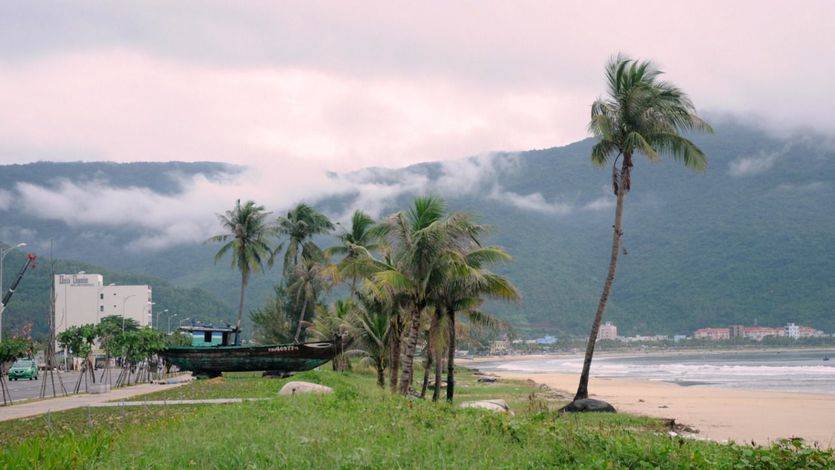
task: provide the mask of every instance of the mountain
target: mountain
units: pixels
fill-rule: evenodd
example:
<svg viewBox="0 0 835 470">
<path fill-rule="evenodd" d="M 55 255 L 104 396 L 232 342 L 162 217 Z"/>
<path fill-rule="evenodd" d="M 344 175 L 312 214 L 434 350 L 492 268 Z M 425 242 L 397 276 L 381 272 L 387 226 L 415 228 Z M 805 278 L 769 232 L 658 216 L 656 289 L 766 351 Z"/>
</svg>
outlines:
<svg viewBox="0 0 835 470">
<path fill-rule="evenodd" d="M 781 136 L 728 119 L 720 119 L 713 135 L 693 137 L 709 156 L 709 169 L 696 174 L 671 161 L 656 163 L 638 160 L 633 175 L 633 188 L 626 201 L 624 239 L 627 256 L 622 256 L 607 315 L 625 333 L 687 333 L 702 326 L 735 324 L 781 325 L 789 321 L 835 331 L 835 148 L 830 139 L 807 131 Z M 471 212 L 493 228 L 488 242 L 504 246 L 516 260 L 498 269 L 519 284 L 524 300 L 518 304 L 489 306 L 523 331 L 584 335 L 593 314 L 607 265 L 611 240 L 612 208 L 610 169 L 593 167 L 588 159 L 591 139 L 561 147 L 491 155 L 438 163 L 427 163 L 399 169 L 369 169 L 337 177 L 356 186 L 355 191 L 309 201 L 331 215 L 342 215 L 355 205 L 386 214 L 404 207 L 415 194 L 431 192 L 445 196 L 451 209 Z M 172 162 L 159 164 L 45 163 L 0 167 L 0 215 L 0 240 L 42 242 L 53 237 L 59 257 L 85 260 L 113 270 L 162 278 L 176 286 L 206 289 L 230 307 L 235 306 L 238 278 L 225 264 L 213 264 L 214 247 L 192 242 L 154 249 L 126 249 L 137 238 L 137 228 L 106 223 L 76 224 L 14 204 L 30 169 L 39 176 L 25 181 L 49 188 L 67 181 L 146 190 L 176 196 L 187 190 L 182 182 L 199 175 L 217 182 L 234 177 L 240 168 L 221 164 Z M 277 269 L 252 279 L 247 306 L 252 307 L 263 301 L 278 278 Z"/>
<path fill-rule="evenodd" d="M 76 273 L 82 271 L 89 273 L 102 274 L 106 283 L 150 285 L 152 287 L 154 322 L 158 328 L 167 329 L 169 325 L 169 315 L 172 329 L 176 327 L 179 321 L 189 318 L 202 319 L 208 321 L 232 321 L 234 314 L 232 310 L 203 289 L 177 287 L 164 280 L 148 276 L 118 273 L 90 264 L 70 260 L 54 259 L 54 273 Z M 33 337 L 41 339 L 48 335 L 48 320 L 51 273 L 50 260 L 46 257 L 39 257 L 35 268 L 26 273 L 3 315 L 3 329 L 4 337 L 8 334 L 17 334 L 31 327 Z M 19 251 L 12 251 L 6 256 L 4 264 L 4 282 L 7 288 L 25 262 L 25 254 Z"/>
</svg>

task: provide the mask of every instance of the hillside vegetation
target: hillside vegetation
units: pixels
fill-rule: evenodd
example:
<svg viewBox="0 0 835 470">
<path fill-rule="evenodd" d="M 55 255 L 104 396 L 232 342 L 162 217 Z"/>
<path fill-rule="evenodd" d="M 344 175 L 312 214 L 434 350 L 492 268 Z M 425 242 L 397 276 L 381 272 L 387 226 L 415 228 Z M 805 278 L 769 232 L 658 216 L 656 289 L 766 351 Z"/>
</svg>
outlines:
<svg viewBox="0 0 835 470">
<path fill-rule="evenodd" d="M 712 119 L 717 133 L 693 138 L 709 156 L 708 170 L 703 173 L 684 172 L 673 163 L 639 165 L 633 174 L 634 188 L 624 218 L 624 244 L 628 255 L 622 257 L 606 317 L 620 326 L 622 333 L 689 333 L 702 326 L 734 324 L 782 325 L 789 321 L 834 331 L 835 265 L 835 150 L 824 137 L 809 133 L 780 137 L 727 120 Z M 500 270 L 518 285 L 524 301 L 490 308 L 524 331 L 584 334 L 595 308 L 609 252 L 612 219 L 610 169 L 595 169 L 589 161 L 590 139 L 563 147 L 517 153 L 501 153 L 476 159 L 478 165 L 428 163 L 395 170 L 373 169 L 349 176 L 389 186 L 405 185 L 399 196 L 387 198 L 379 214 L 384 215 L 406 206 L 415 191 L 438 193 L 448 201 L 451 209 L 467 211 L 494 228 L 488 243 L 502 245 L 516 260 Z M 90 229 L 41 218 L 10 205 L 1 215 L 5 232 L 17 237 L 24 230 L 39 241 L 55 235 L 62 257 L 81 259 L 117 270 L 161 277 L 175 285 L 204 288 L 234 307 L 238 282 L 234 272 L 212 262 L 213 248 L 198 244 L 180 245 L 159 251 L 135 252 L 124 248 L 135 232 L 110 226 L 96 226 L 96 244 L 89 243 Z M 130 180 L 121 165 L 77 163 L 64 167 L 38 167 L 42 174 L 53 173 L 53 178 L 40 177 L 41 184 L 53 184 L 57 178 L 78 178 L 88 168 L 113 185 L 144 185 L 155 191 L 179 191 L 177 185 L 164 175 L 203 173 L 222 177 L 223 165 L 171 163 L 143 169 L 148 177 Z M 246 310 L 263 304 L 280 278 L 279 269 L 252 278 Z M 354 201 L 351 195 L 310 202 L 329 215 L 343 215 Z M 14 175 L 4 176 L 3 187 L 12 191 Z M 424 177 L 429 184 L 409 186 Z"/>
</svg>

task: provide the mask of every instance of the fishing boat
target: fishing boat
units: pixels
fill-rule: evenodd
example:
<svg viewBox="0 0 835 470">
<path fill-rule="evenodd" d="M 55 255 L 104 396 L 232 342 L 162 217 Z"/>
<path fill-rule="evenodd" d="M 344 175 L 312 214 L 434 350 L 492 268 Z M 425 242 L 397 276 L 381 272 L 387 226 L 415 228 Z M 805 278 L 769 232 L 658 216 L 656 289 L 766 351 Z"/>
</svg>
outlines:
<svg viewBox="0 0 835 470">
<path fill-rule="evenodd" d="M 173 346 L 165 348 L 159 355 L 182 370 L 192 371 L 196 375 L 214 377 L 224 372 L 253 371 L 269 371 L 273 373 L 299 372 L 313 369 L 331 360 L 348 346 L 346 337 L 336 337 L 330 341 L 261 345 L 239 345 L 238 331 L 230 327 L 217 327 L 210 325 L 194 325 L 180 328 L 182 332 L 191 335 L 192 342 L 191 346 Z"/>
</svg>

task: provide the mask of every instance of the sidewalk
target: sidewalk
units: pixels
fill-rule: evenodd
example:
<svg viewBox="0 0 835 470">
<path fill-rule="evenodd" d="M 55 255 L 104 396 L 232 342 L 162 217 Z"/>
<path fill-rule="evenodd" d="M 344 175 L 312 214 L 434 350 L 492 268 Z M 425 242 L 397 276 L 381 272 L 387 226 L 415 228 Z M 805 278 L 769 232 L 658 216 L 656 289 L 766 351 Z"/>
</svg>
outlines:
<svg viewBox="0 0 835 470">
<path fill-rule="evenodd" d="M 90 406 L 94 407 L 113 400 L 123 400 L 135 396 L 175 388 L 183 385 L 188 382 L 169 384 L 141 384 L 113 390 L 107 393 L 99 394 L 80 394 L 21 403 L 9 406 L 0 407 L 0 422 L 15 419 L 35 416 L 50 412 L 56 412 Z"/>
</svg>

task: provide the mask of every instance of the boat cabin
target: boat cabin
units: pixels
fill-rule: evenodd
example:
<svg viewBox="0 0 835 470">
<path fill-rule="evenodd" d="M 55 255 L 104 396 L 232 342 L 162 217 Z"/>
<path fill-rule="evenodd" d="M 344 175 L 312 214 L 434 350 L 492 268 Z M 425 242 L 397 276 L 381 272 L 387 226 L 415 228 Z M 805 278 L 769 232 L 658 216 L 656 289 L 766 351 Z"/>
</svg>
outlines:
<svg viewBox="0 0 835 470">
<path fill-rule="evenodd" d="M 191 347 L 197 347 L 232 346 L 236 344 L 236 329 L 230 326 L 215 326 L 211 324 L 196 324 L 188 326 L 182 326 L 178 329 L 191 337 Z"/>
</svg>

